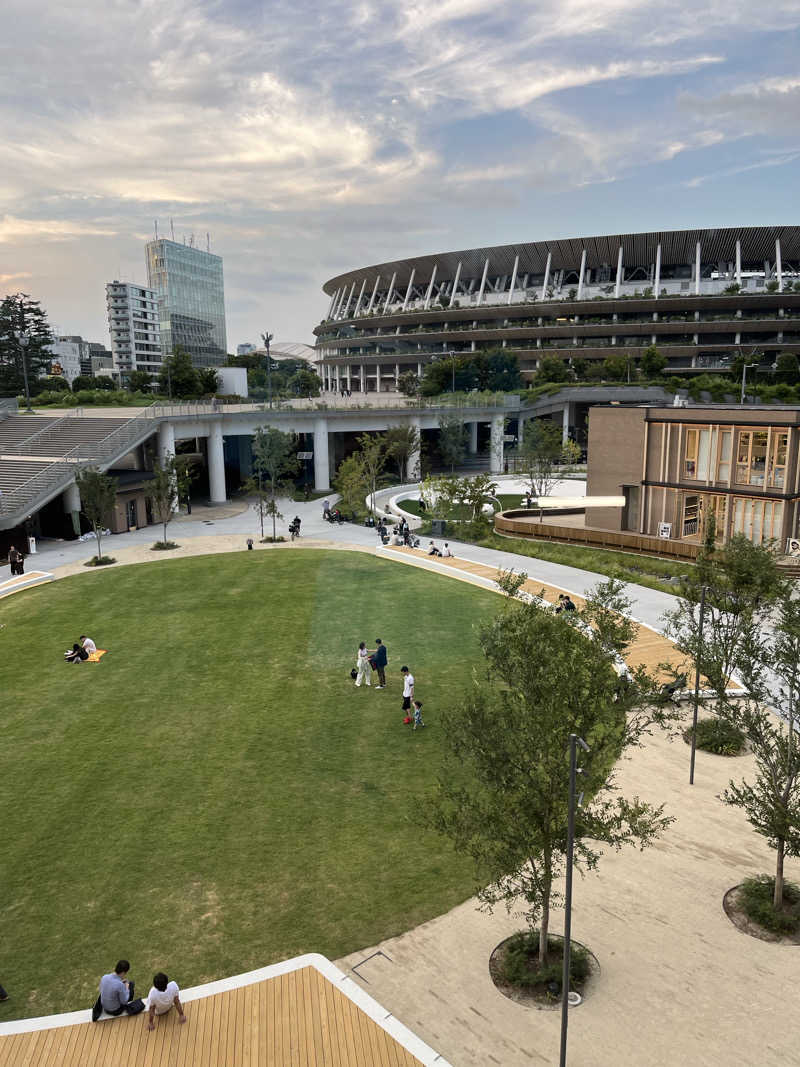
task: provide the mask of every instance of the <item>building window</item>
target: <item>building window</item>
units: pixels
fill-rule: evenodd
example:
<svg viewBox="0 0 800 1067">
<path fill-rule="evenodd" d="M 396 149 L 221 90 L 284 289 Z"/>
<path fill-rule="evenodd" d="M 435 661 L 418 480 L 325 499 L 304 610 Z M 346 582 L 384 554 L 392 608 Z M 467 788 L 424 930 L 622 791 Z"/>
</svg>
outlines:
<svg viewBox="0 0 800 1067">
<path fill-rule="evenodd" d="M 687 429 L 686 440 L 686 446 L 684 462 L 684 478 L 691 480 L 707 480 L 709 472 L 710 442 L 710 429 Z"/>
<path fill-rule="evenodd" d="M 729 482 L 730 478 L 730 467 L 732 444 L 732 432 L 729 430 L 719 432 L 718 449 L 717 472 L 716 480 L 719 482 Z"/>
<path fill-rule="evenodd" d="M 767 543 L 778 538 L 781 534 L 783 518 L 783 501 L 775 501 L 736 497 L 734 500 L 732 532 L 743 534 L 755 544 Z"/>
<path fill-rule="evenodd" d="M 788 445 L 788 432 L 775 432 L 772 438 L 770 456 L 768 486 L 781 489 L 785 487 L 786 468 Z"/>
<path fill-rule="evenodd" d="M 765 475 L 767 455 L 767 443 L 768 435 L 767 431 L 740 431 L 737 456 L 736 477 L 737 484 L 763 486 L 765 482 Z"/>
</svg>

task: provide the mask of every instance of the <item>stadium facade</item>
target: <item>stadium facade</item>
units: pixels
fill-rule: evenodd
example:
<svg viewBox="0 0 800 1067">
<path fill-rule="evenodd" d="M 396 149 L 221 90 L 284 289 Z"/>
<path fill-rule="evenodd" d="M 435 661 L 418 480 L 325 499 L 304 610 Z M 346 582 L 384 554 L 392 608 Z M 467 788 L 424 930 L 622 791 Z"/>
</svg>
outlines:
<svg viewBox="0 0 800 1067">
<path fill-rule="evenodd" d="M 780 352 L 800 353 L 800 227 L 777 226 L 622 234 L 515 244 L 421 256 L 359 268 L 330 279 L 322 288 L 330 299 L 326 317 L 315 330 L 318 367 L 326 388 L 370 392 L 395 392 L 400 375 L 411 369 L 422 376 L 426 365 L 451 353 L 463 354 L 501 348 L 517 354 L 524 377 L 531 377 L 544 356 L 599 362 L 616 353 L 636 359 L 652 344 L 668 359 L 667 371 L 682 375 L 726 370 L 737 353 L 757 351 L 763 364 L 771 365 Z"/>
</svg>

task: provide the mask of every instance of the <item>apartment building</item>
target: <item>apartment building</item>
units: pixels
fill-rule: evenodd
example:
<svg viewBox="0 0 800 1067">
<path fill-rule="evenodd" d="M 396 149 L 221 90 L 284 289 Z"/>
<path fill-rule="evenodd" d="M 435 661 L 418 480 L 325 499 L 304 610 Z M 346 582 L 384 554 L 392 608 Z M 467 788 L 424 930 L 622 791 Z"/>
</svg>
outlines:
<svg viewBox="0 0 800 1067">
<path fill-rule="evenodd" d="M 160 370 L 162 358 L 158 304 L 156 295 L 153 289 L 114 280 L 106 286 L 108 318 L 113 368 L 123 383 L 133 370 L 142 370 L 156 375 Z"/>
</svg>

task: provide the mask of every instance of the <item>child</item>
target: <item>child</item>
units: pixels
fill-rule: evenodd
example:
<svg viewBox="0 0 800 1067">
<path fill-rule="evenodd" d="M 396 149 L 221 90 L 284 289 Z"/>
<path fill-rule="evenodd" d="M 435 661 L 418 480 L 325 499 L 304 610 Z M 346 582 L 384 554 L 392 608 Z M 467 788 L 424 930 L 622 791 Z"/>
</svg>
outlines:
<svg viewBox="0 0 800 1067">
<path fill-rule="evenodd" d="M 420 700 L 414 700 L 414 719 L 413 730 L 415 731 L 418 726 L 425 727 L 425 724 L 422 720 L 422 715 L 421 711 L 423 704 Z"/>
</svg>

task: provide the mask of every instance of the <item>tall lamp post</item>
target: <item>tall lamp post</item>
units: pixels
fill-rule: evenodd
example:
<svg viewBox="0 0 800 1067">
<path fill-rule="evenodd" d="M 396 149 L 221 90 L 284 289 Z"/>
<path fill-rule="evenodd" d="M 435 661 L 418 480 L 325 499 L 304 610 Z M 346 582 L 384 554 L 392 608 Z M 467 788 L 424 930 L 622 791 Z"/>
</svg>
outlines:
<svg viewBox="0 0 800 1067">
<path fill-rule="evenodd" d="M 758 366 L 758 362 L 747 363 L 747 358 L 743 358 L 741 390 L 740 395 L 740 405 L 744 405 L 745 401 L 746 379 L 746 374 L 748 369 Z M 758 351 L 755 347 L 751 352 L 749 357 L 751 361 Z"/>
<path fill-rule="evenodd" d="M 20 349 L 26 401 L 26 408 L 29 412 L 33 410 L 31 405 L 28 374 L 27 357 L 27 350 L 31 340 L 30 336 L 23 328 L 14 332 L 15 337 L 19 345 Z"/>
<path fill-rule="evenodd" d="M 570 754 L 568 825 L 567 837 L 565 901 L 565 917 L 563 959 L 561 1019 L 560 1067 L 566 1067 L 567 1035 L 568 1023 L 570 974 L 571 937 L 572 885 L 576 804 L 580 805 L 583 794 L 576 800 L 576 789 L 577 775 L 581 772 L 577 765 L 577 749 L 578 745 L 588 754 L 589 748 L 585 741 L 575 733 L 571 733 L 569 738 Z"/>
<path fill-rule="evenodd" d="M 266 354 L 267 383 L 269 407 L 272 408 L 271 366 L 270 343 L 274 335 L 265 331 L 261 336 L 265 346 Z"/>
<path fill-rule="evenodd" d="M 701 589 L 699 609 L 698 642 L 694 694 L 693 722 L 692 731 L 689 784 L 694 785 L 695 756 L 696 752 L 696 734 L 698 719 L 700 676 L 701 662 L 703 646 L 703 634 L 707 588 L 704 584 Z"/>
</svg>

